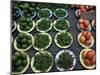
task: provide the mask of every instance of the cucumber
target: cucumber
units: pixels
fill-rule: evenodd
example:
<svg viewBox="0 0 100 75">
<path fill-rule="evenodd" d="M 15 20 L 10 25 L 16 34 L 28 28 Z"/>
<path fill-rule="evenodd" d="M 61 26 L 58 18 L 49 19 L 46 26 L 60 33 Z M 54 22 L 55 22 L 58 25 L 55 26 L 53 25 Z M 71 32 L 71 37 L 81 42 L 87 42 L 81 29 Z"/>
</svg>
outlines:
<svg viewBox="0 0 100 75">
<path fill-rule="evenodd" d="M 31 21 L 29 24 L 29 27 L 32 27 L 33 25 L 33 23 Z"/>
<path fill-rule="evenodd" d="M 17 47 L 20 48 L 21 48 L 21 44 L 17 44 Z"/>
<path fill-rule="evenodd" d="M 24 44 L 23 43 L 22 48 L 24 48 L 24 49 L 28 47 L 28 45 L 26 44 Z"/>
<path fill-rule="evenodd" d="M 23 65 L 26 66 L 27 64 L 27 60 L 23 60 Z"/>
<path fill-rule="evenodd" d="M 24 16 L 23 15 L 20 19 L 20 21 L 24 22 L 26 20 Z"/>
<path fill-rule="evenodd" d="M 27 38 L 23 38 L 22 40 L 21 38 L 21 44 L 27 44 Z"/>
<path fill-rule="evenodd" d="M 25 30 L 29 30 L 30 28 L 31 27 L 27 26 L 26 25 Z"/>
<path fill-rule="evenodd" d="M 17 43 L 21 43 L 21 42 L 20 38 L 17 38 L 16 41 Z"/>
<path fill-rule="evenodd" d="M 16 52 L 15 55 L 18 59 L 19 58 L 21 54 L 20 52 Z"/>
<path fill-rule="evenodd" d="M 23 68 L 21 65 L 20 67 L 16 67 L 17 72 L 19 72 L 24 69 Z"/>
<path fill-rule="evenodd" d="M 22 65 L 22 60 L 20 59 L 18 59 L 16 63 L 16 66 L 18 66 Z"/>
<path fill-rule="evenodd" d="M 30 40 L 28 40 L 28 45 L 32 44 L 32 41 Z"/>
<path fill-rule="evenodd" d="M 31 38 L 31 36 L 27 36 L 26 38 L 30 40 Z"/>
</svg>

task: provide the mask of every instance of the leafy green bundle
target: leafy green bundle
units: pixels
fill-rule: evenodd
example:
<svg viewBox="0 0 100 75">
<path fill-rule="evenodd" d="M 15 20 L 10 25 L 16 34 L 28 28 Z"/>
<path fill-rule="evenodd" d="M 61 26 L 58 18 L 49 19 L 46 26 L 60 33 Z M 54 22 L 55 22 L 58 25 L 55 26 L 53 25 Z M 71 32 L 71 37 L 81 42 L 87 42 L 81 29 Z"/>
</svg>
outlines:
<svg viewBox="0 0 100 75">
<path fill-rule="evenodd" d="M 72 37 L 69 32 L 64 32 L 60 33 L 57 37 L 57 43 L 61 46 L 67 46 L 71 44 L 72 38 Z"/>
<path fill-rule="evenodd" d="M 44 8 L 42 9 L 38 12 L 39 19 L 40 18 L 47 18 L 51 17 L 51 13 L 52 14 L 50 9 Z"/>
<path fill-rule="evenodd" d="M 68 14 L 66 10 L 65 12 L 65 9 L 59 8 L 60 9 L 56 9 L 55 13 L 56 17 L 61 18 L 63 18 Z"/>
<path fill-rule="evenodd" d="M 59 30 L 68 30 L 69 25 L 67 21 L 64 19 L 58 19 L 56 23 L 55 22 L 55 27 Z"/>
<path fill-rule="evenodd" d="M 34 43 L 34 47 L 38 47 L 36 48 L 40 49 L 44 48 L 45 50 L 45 47 L 49 45 L 50 41 L 49 36 L 44 34 L 38 34 L 35 36 Z"/>
<path fill-rule="evenodd" d="M 39 21 L 36 27 L 39 29 L 37 30 L 44 31 L 49 31 L 49 28 L 51 28 L 51 20 L 49 19 L 39 19 L 42 21 Z"/>
<path fill-rule="evenodd" d="M 34 62 L 33 66 L 38 70 L 42 72 L 46 72 L 46 69 L 47 71 L 52 64 L 53 62 L 53 57 L 52 56 L 45 52 L 46 53 L 40 52 L 38 53 L 40 54 L 35 55 L 34 58 Z"/>
<path fill-rule="evenodd" d="M 67 69 L 67 70 L 71 68 L 73 65 L 73 59 L 75 59 L 71 56 L 73 55 L 71 55 L 67 52 L 63 52 L 59 57 L 57 63 L 57 64 L 60 68 Z"/>
</svg>

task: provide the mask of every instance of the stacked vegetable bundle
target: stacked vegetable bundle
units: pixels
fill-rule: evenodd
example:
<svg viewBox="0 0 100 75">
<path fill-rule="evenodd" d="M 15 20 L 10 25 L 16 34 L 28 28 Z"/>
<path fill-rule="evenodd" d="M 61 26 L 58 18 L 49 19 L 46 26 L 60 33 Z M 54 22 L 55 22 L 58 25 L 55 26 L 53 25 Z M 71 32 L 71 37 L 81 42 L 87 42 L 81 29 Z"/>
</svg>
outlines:
<svg viewBox="0 0 100 75">
<path fill-rule="evenodd" d="M 14 36 L 14 40 L 13 43 L 14 49 L 12 53 L 12 74 L 21 74 L 27 71 L 28 67 L 31 68 L 32 70 L 32 72 L 46 72 L 51 71 L 55 66 L 57 71 L 65 71 L 72 70 L 74 69 L 78 59 L 76 59 L 76 54 L 71 49 L 72 46 L 74 42 L 74 39 L 72 33 L 70 32 L 71 28 L 72 25 L 70 23 L 68 19 L 67 21 L 68 16 L 70 16 L 67 11 L 68 5 L 64 5 L 58 8 L 57 6 L 54 11 L 52 8 L 46 7 L 46 3 L 42 4 L 43 3 L 26 2 L 22 2 L 12 1 L 15 3 L 17 2 L 18 4 L 18 9 L 20 9 L 21 10 L 20 17 L 16 18 L 12 18 L 13 20 L 12 25 L 16 27 L 12 27 L 12 35 Z M 85 32 L 81 32 L 78 37 L 78 41 L 81 46 L 85 48 L 91 48 L 93 45 L 95 40 L 94 39 L 91 32 L 87 31 L 84 31 L 85 29 L 81 30 Z M 80 54 L 80 62 L 86 62 L 82 64 L 86 69 L 84 65 L 86 65 L 90 68 L 86 68 L 89 69 L 92 69 L 95 68 L 95 51 L 93 55 L 91 51 L 89 54 L 86 50 L 85 54 L 81 53 Z M 79 22 L 78 25 L 76 24 L 77 27 L 79 27 L 79 24 L 85 22 Z M 89 59 L 88 55 L 91 55 L 91 59 Z M 52 48 L 52 45 L 56 47 L 58 48 Z M 47 4 L 50 6 L 52 6 L 52 4 Z M 30 67 L 29 67 L 29 63 L 32 66 Z M 91 63 L 93 67 L 92 68 L 91 67 Z M 70 7 L 69 8 L 71 11 Z M 93 23 L 95 23 L 94 21 Z M 18 34 L 15 34 L 16 33 Z M 85 56 L 82 56 L 83 55 Z"/>
</svg>

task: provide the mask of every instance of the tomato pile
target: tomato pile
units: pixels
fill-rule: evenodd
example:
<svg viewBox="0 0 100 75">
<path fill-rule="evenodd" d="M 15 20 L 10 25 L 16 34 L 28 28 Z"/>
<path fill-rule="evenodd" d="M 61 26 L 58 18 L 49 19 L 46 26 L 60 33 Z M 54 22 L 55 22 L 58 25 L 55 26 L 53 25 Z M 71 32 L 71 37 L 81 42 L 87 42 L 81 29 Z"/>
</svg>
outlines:
<svg viewBox="0 0 100 75">
<path fill-rule="evenodd" d="M 79 40 L 80 40 L 81 43 L 87 46 L 90 46 L 92 43 L 92 38 L 91 40 L 92 34 L 92 33 L 88 31 L 86 31 L 82 32 L 82 33 Z"/>
<path fill-rule="evenodd" d="M 88 51 L 84 51 L 82 55 L 84 59 L 84 64 L 88 66 L 90 66 L 96 64 L 96 54 L 94 50 L 90 50 Z"/>
</svg>

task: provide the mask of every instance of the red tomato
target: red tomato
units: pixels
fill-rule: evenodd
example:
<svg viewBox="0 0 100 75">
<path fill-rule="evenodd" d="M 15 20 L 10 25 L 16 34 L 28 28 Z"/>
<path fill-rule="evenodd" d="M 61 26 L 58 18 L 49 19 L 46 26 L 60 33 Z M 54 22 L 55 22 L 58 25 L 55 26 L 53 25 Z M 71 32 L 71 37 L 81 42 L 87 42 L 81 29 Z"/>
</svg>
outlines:
<svg viewBox="0 0 100 75">
<path fill-rule="evenodd" d="M 84 62 L 85 65 L 89 66 L 90 65 L 90 61 L 87 59 L 85 59 Z"/>
<path fill-rule="evenodd" d="M 85 36 L 86 40 L 90 40 L 92 36 L 92 33 L 88 31 Z"/>
<path fill-rule="evenodd" d="M 85 39 L 86 40 L 84 36 L 81 35 L 80 37 L 80 41 L 81 43 L 85 43 Z"/>
<path fill-rule="evenodd" d="M 95 51 L 91 50 L 87 52 L 86 57 L 88 60 L 93 60 L 93 59 L 95 55 Z"/>
<path fill-rule="evenodd" d="M 89 31 L 89 27 L 90 26 L 83 28 L 87 31 Z"/>
<path fill-rule="evenodd" d="M 85 36 L 87 33 L 87 31 L 85 31 L 81 33 L 83 34 L 81 35 Z"/>
<path fill-rule="evenodd" d="M 87 20 L 84 20 L 84 26 L 87 27 L 88 27 L 89 23 L 90 24 L 89 20 L 85 19 Z"/>
<path fill-rule="evenodd" d="M 84 21 L 81 17 L 79 20 L 79 23 L 83 23 Z"/>
<path fill-rule="evenodd" d="M 92 65 L 96 64 L 96 56 L 94 56 L 95 57 L 91 60 L 90 61 L 91 66 Z"/>
<path fill-rule="evenodd" d="M 80 29 L 84 30 L 84 26 L 81 22 L 81 24 L 79 24 Z"/>
<path fill-rule="evenodd" d="M 92 42 L 91 38 L 90 40 L 88 40 L 84 43 L 88 46 L 90 46 Z"/>
</svg>

